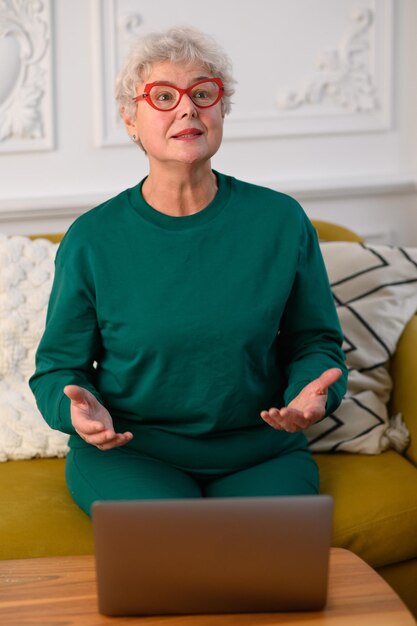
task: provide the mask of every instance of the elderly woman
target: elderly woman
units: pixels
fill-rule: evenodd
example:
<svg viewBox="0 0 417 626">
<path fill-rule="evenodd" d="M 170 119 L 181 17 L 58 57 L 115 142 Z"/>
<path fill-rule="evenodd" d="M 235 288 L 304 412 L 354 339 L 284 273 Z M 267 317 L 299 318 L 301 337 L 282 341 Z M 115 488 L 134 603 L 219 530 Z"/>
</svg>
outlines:
<svg viewBox="0 0 417 626">
<path fill-rule="evenodd" d="M 213 171 L 210 160 L 221 145 L 224 116 L 229 112 L 233 81 L 226 55 L 211 38 L 190 28 L 175 28 L 146 36 L 136 46 L 120 73 L 116 91 L 121 115 L 131 139 L 144 150 L 149 161 L 149 174 L 139 183 L 78 218 L 68 230 L 57 253 L 55 278 L 49 304 L 46 328 L 37 353 L 37 366 L 30 382 L 40 410 L 51 427 L 70 434 L 65 476 L 71 495 L 88 515 L 94 500 L 316 494 L 319 490 L 319 474 L 303 430 L 337 408 L 346 386 L 342 336 L 315 232 L 299 204 L 289 196 Z"/>
</svg>

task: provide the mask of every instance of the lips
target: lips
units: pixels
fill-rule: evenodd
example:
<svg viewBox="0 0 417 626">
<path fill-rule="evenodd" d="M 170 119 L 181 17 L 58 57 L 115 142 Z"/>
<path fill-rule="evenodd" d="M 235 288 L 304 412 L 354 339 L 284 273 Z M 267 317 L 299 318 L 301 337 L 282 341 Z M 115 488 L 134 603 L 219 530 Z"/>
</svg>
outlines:
<svg viewBox="0 0 417 626">
<path fill-rule="evenodd" d="M 172 138 L 187 138 L 197 136 L 203 135 L 203 131 L 200 130 L 196 128 L 186 128 L 172 136 L 174 137 Z"/>
</svg>

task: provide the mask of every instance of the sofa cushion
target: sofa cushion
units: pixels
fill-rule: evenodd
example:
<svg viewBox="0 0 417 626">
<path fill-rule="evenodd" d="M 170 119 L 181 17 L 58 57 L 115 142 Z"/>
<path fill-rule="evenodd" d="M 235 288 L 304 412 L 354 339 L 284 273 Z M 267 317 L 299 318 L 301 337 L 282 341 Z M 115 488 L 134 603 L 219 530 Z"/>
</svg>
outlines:
<svg viewBox="0 0 417 626">
<path fill-rule="evenodd" d="M 384 566 L 417 557 L 417 470 L 411 463 L 394 451 L 387 451 L 380 455 L 320 454 L 314 455 L 320 467 L 322 492 L 334 497 L 334 524 L 333 545 L 347 548 L 358 554 L 374 567 Z M 91 521 L 72 501 L 65 483 L 64 473 L 65 459 L 34 459 L 29 461 L 13 461 L 0 464 L 0 537 L 0 559 L 5 559 L 93 553 L 93 546 Z"/>
<path fill-rule="evenodd" d="M 0 540 L 0 559 L 19 559 L 33 557 L 86 554 L 93 553 L 91 520 L 75 505 L 68 492 L 64 479 L 65 459 L 33 459 L 0 463 Z"/>
<path fill-rule="evenodd" d="M 321 492 L 334 497 L 334 524 L 333 545 L 350 549 L 374 567 L 380 567 L 417 557 L 417 474 L 416 467 L 406 459 L 394 451 L 390 450 L 378 455 L 320 454 L 314 455 L 319 465 L 321 478 Z"/>
<path fill-rule="evenodd" d="M 372 245 L 348 242 L 324 242 L 321 247 L 344 337 L 344 349 L 349 372 L 347 393 L 341 405 L 332 415 L 309 428 L 306 432 L 312 449 L 317 452 L 330 451 L 339 451 L 377 454 L 389 448 L 403 452 L 409 441 L 408 433 L 400 415 L 388 415 L 387 407 L 390 397 L 392 383 L 388 369 L 390 358 L 395 352 L 398 341 L 407 323 L 417 310 L 417 248 L 402 248 L 383 245 Z"/>
</svg>

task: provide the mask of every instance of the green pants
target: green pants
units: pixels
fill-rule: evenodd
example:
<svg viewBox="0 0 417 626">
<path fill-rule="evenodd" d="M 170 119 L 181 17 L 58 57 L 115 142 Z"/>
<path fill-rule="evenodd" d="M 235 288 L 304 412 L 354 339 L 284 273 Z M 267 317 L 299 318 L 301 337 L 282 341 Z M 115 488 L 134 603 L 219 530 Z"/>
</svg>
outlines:
<svg viewBox="0 0 417 626">
<path fill-rule="evenodd" d="M 273 457 L 236 471 L 205 474 L 201 469 L 195 470 L 185 469 L 157 459 L 148 457 L 126 446 L 107 451 L 101 451 L 93 446 L 78 447 L 71 449 L 67 456 L 66 467 L 66 479 L 71 496 L 80 507 L 90 516 L 92 503 L 97 500 L 167 499 L 209 497 L 236 497 L 298 495 L 318 494 L 319 490 L 319 474 L 317 466 L 303 440 L 294 435 L 293 444 Z"/>
</svg>

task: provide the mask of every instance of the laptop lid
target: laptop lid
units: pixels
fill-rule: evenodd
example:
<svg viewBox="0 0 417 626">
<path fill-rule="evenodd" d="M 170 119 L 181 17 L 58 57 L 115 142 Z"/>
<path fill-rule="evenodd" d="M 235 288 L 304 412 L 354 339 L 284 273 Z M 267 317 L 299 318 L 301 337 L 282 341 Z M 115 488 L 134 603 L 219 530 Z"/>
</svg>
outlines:
<svg viewBox="0 0 417 626">
<path fill-rule="evenodd" d="M 138 615 L 319 610 L 324 607 L 327 595 L 328 566 L 332 524 L 332 501 L 331 496 L 312 496 L 180 499 L 170 500 L 114 501 L 95 502 L 92 514 L 95 550 L 99 612 L 108 615 Z"/>
</svg>

